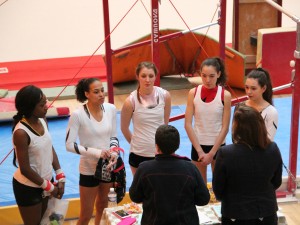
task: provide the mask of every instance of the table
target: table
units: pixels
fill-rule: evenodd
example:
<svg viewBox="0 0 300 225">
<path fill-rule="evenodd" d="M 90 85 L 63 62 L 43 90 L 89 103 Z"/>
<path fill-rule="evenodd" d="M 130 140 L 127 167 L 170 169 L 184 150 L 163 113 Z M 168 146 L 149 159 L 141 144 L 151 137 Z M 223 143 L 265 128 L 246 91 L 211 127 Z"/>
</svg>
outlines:
<svg viewBox="0 0 300 225">
<path fill-rule="evenodd" d="M 217 215 L 214 211 L 211 204 L 208 205 L 204 206 L 198 206 L 196 207 L 197 209 L 200 221 L 200 225 L 219 225 L 221 224 L 219 220 L 218 219 Z M 105 208 L 101 219 L 100 225 L 117 225 L 121 220 L 111 213 L 114 211 L 119 210 L 124 208 L 123 206 L 119 206 L 117 207 L 109 208 Z M 141 220 L 142 215 L 141 213 L 139 214 L 132 214 L 131 216 L 136 218 L 138 220 L 133 224 L 135 225 L 139 225 Z"/>
<path fill-rule="evenodd" d="M 209 204 L 205 206 L 196 206 L 198 213 L 200 221 L 200 225 L 221 225 L 219 218 L 221 218 L 221 207 L 220 203 L 215 203 L 217 204 Z M 100 225 L 117 225 L 121 220 L 114 215 L 113 216 L 112 212 L 120 209 L 124 209 L 123 205 L 117 207 L 109 208 L 105 208 L 101 220 Z M 279 211 L 277 212 L 278 218 L 278 225 L 287 225 L 287 222 L 285 217 L 284 214 Z M 131 216 L 136 218 L 138 220 L 132 225 L 139 225 L 141 220 L 142 214 L 142 213 L 138 214 L 132 214 Z"/>
</svg>

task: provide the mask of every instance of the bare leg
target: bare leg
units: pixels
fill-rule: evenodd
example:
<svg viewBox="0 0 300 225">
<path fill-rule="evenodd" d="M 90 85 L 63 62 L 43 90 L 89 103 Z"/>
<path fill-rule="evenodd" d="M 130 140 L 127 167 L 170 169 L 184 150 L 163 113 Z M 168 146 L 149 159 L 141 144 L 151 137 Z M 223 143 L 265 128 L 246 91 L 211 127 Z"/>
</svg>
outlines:
<svg viewBox="0 0 300 225">
<path fill-rule="evenodd" d="M 213 160 L 211 164 L 211 168 L 212 172 L 214 171 L 216 160 Z"/>
<path fill-rule="evenodd" d="M 108 195 L 110 187 L 112 187 L 112 183 L 100 183 L 99 187 L 98 188 L 98 193 L 96 199 L 96 210 L 95 221 L 95 225 L 99 225 L 101 220 L 102 215 L 104 208 L 106 208 L 108 205 Z"/>
<path fill-rule="evenodd" d="M 196 164 L 196 166 L 200 172 L 201 175 L 205 184 L 207 184 L 207 166 L 203 166 L 200 162 L 194 161 L 192 159 L 192 162 L 195 166 Z"/>
<path fill-rule="evenodd" d="M 137 168 L 130 166 L 132 173 L 133 177 L 135 175 Z"/>
<path fill-rule="evenodd" d="M 80 186 L 80 214 L 79 219 L 77 223 L 77 225 L 88 225 L 91 218 L 93 214 L 94 209 L 94 205 L 99 186 L 93 187 L 86 187 Z"/>
<path fill-rule="evenodd" d="M 39 225 L 41 221 L 43 212 L 42 211 L 42 203 L 40 203 L 33 206 L 25 206 L 27 207 L 20 206 L 18 207 L 23 221 L 24 223 L 24 225 Z"/>
</svg>

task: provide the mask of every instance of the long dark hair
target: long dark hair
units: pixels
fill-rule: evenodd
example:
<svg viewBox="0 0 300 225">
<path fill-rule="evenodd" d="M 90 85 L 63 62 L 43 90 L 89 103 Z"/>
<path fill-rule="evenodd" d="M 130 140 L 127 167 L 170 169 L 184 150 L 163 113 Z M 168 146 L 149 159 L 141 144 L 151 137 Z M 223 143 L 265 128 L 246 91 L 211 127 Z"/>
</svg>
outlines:
<svg viewBox="0 0 300 225">
<path fill-rule="evenodd" d="M 155 76 L 157 75 L 158 71 L 158 70 L 154 63 L 146 61 L 139 63 L 136 68 L 136 76 L 139 76 L 140 71 L 144 68 L 151 69 L 154 71 Z M 138 82 L 137 93 L 137 98 L 140 103 L 141 103 L 141 101 L 139 92 L 140 86 Z"/>
<path fill-rule="evenodd" d="M 224 86 L 227 80 L 227 75 L 226 73 L 224 61 L 220 58 L 216 57 L 211 57 L 213 58 L 208 58 L 203 61 L 200 67 L 200 73 L 204 66 L 213 66 L 219 74 L 220 71 L 220 76 L 217 80 L 217 85 L 219 85 Z"/>
<path fill-rule="evenodd" d="M 13 116 L 13 122 L 12 131 L 14 131 L 15 127 L 22 118 L 25 117 L 27 118 L 32 116 L 32 114 L 36 106 L 41 100 L 43 97 L 43 93 L 41 89 L 33 85 L 27 85 L 29 86 L 25 86 L 18 91 L 15 98 L 15 107 L 17 111 L 17 114 Z M 14 151 L 13 164 L 13 165 L 17 167 L 16 160 L 16 156 Z"/>
<path fill-rule="evenodd" d="M 272 84 L 269 73 L 268 71 L 262 68 L 256 68 L 258 69 L 254 69 L 245 77 L 248 78 L 252 78 L 257 80 L 260 87 L 262 87 L 266 86 L 266 89 L 263 94 L 263 98 L 272 105 L 273 105 L 273 95 Z"/>
<path fill-rule="evenodd" d="M 236 108 L 233 119 L 232 130 L 232 137 L 233 143 L 238 143 L 245 144 L 251 147 L 258 147 L 261 149 L 265 149 L 269 145 L 271 141 L 268 137 L 267 129 L 266 128 L 265 123 L 260 113 L 255 109 L 251 107 L 245 105 L 241 105 Z"/>
</svg>

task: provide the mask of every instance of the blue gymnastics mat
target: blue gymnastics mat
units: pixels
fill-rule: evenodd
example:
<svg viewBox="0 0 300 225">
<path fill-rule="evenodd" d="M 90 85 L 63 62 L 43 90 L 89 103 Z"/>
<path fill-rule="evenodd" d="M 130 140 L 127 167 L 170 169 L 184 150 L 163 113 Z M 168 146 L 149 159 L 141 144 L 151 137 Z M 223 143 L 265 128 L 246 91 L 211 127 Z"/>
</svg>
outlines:
<svg viewBox="0 0 300 225">
<path fill-rule="evenodd" d="M 61 118 L 57 119 L 49 119 L 49 129 L 52 136 L 54 148 L 56 149 L 61 165 L 67 177 L 65 193 L 64 198 L 70 198 L 79 197 L 79 186 L 78 184 L 79 174 L 78 170 L 79 166 L 79 156 L 73 153 L 67 152 L 65 146 L 65 135 L 68 122 L 68 118 Z M 275 137 L 275 141 L 278 145 L 281 151 L 284 163 L 288 168 L 289 158 L 290 130 L 291 118 L 291 97 L 287 97 L 283 98 L 274 98 L 274 104 L 278 111 L 279 115 L 279 124 L 277 133 Z M 0 166 L 0 206 L 15 205 L 15 201 L 12 188 L 12 177 L 16 168 L 12 165 L 13 154 L 10 154 L 6 160 Z M 0 126 L 1 131 L 0 134 L 0 160 L 2 161 L 12 148 L 11 133 L 11 123 L 2 123 Z M 184 119 L 169 123 L 180 131 L 181 143 L 179 148 L 176 153 L 185 156 L 190 157 L 191 144 L 185 131 L 184 126 Z M 118 138 L 119 138 L 121 147 L 125 149 L 125 162 L 127 177 L 127 190 L 130 186 L 132 181 L 132 174 L 128 163 L 129 145 L 123 136 L 118 126 Z M 185 105 L 172 107 L 171 116 L 175 116 L 185 112 Z M 226 143 L 228 144 L 232 143 L 231 138 L 231 133 L 230 130 L 226 138 Z M 210 167 L 208 167 L 208 180 L 211 181 L 212 175 Z M 117 122 L 118 125 L 120 124 L 120 114 L 118 111 Z M 297 174 L 300 174 L 300 167 L 298 163 L 297 169 Z M 283 176 L 287 176 L 286 170 L 283 170 Z M 300 157 L 298 153 L 298 162 Z"/>
</svg>

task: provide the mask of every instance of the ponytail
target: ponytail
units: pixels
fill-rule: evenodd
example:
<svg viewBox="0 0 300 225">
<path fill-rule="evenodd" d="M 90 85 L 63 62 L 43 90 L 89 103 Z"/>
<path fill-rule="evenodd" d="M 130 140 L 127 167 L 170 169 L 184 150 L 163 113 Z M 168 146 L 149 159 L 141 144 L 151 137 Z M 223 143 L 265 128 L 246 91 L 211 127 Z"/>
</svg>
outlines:
<svg viewBox="0 0 300 225">
<path fill-rule="evenodd" d="M 19 121 L 23 118 L 23 114 L 21 112 L 17 112 L 17 114 L 13 116 L 13 121 L 12 132 L 13 132 L 15 127 Z"/>
<path fill-rule="evenodd" d="M 257 80 L 260 87 L 266 87 L 266 89 L 263 94 L 263 99 L 273 105 L 273 91 L 272 84 L 269 72 L 266 70 L 262 68 L 258 68 L 253 70 L 247 75 L 247 78 L 252 78 Z"/>
<path fill-rule="evenodd" d="M 221 86 L 225 86 L 227 80 L 227 76 L 224 62 L 221 58 L 217 57 L 212 57 L 214 58 L 208 58 L 203 61 L 200 67 L 200 72 L 204 66 L 213 66 L 219 74 L 220 71 L 220 76 L 217 80 L 217 82 L 216 84 Z"/>
</svg>

